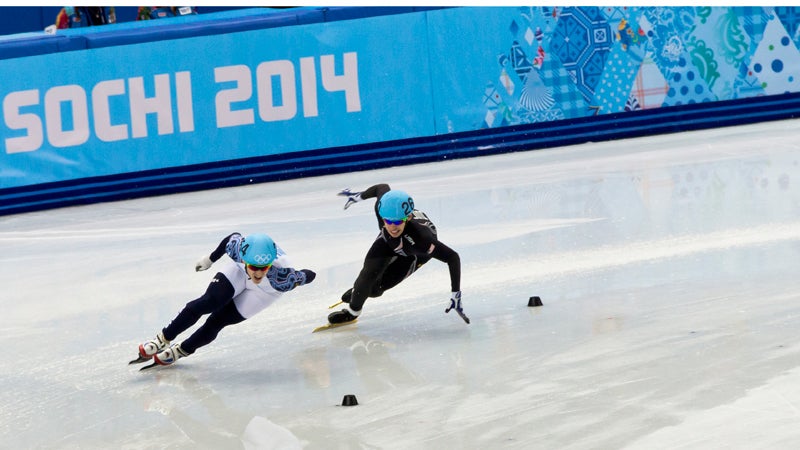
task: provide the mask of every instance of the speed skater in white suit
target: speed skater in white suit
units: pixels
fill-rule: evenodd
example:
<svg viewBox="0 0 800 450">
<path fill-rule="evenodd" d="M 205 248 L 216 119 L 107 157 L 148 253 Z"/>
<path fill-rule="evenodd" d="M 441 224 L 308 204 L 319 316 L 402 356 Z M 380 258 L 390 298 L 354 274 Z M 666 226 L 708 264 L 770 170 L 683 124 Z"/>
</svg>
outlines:
<svg viewBox="0 0 800 450">
<path fill-rule="evenodd" d="M 139 358 L 130 363 L 144 362 L 154 359 L 153 365 L 169 365 L 181 358 L 193 354 L 197 349 L 214 341 L 223 328 L 246 320 L 271 305 L 285 293 L 299 286 L 311 283 L 317 274 L 309 269 L 296 270 L 292 268 L 285 252 L 266 234 L 253 234 L 244 238 L 238 233 L 233 233 L 223 239 L 214 251 L 197 262 L 195 266 L 196 271 L 207 270 L 226 253 L 233 261 L 224 266 L 213 278 L 202 296 L 187 303 L 172 321 L 158 333 L 156 337 L 139 345 Z M 209 314 L 204 324 L 181 343 L 172 343 L 178 335 L 192 326 L 205 314 Z"/>
</svg>

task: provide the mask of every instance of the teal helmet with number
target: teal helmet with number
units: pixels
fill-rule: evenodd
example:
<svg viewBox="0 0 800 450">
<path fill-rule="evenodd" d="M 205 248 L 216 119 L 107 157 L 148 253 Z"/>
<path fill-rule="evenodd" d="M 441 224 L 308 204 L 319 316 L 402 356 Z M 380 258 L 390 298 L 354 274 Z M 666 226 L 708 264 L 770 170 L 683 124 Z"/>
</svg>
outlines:
<svg viewBox="0 0 800 450">
<path fill-rule="evenodd" d="M 267 235 L 262 233 L 260 234 L 251 234 L 243 239 L 240 246 L 240 258 L 247 264 L 262 267 L 272 264 L 277 254 L 276 243 Z"/>
<path fill-rule="evenodd" d="M 414 202 L 412 197 L 404 191 L 400 190 L 390 190 L 382 196 L 378 202 L 378 212 L 381 218 L 392 220 L 401 220 L 409 216 L 414 211 Z"/>
</svg>

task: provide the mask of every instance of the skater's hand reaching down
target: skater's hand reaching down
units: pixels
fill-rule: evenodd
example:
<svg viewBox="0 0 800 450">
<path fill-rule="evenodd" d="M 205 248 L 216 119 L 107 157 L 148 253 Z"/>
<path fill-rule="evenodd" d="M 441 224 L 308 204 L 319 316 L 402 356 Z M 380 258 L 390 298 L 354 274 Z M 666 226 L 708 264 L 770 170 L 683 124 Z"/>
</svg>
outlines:
<svg viewBox="0 0 800 450">
<path fill-rule="evenodd" d="M 458 312 L 463 312 L 461 301 L 461 291 L 455 291 L 457 292 L 452 292 L 450 300 L 450 304 L 448 308 L 444 311 L 448 314 L 450 310 L 454 309 Z"/>
<path fill-rule="evenodd" d="M 456 291 L 451 293 L 450 304 L 445 311 L 447 313 L 454 309 L 468 325 L 470 322 L 469 318 L 464 314 L 461 301 L 461 291 Z"/>
</svg>

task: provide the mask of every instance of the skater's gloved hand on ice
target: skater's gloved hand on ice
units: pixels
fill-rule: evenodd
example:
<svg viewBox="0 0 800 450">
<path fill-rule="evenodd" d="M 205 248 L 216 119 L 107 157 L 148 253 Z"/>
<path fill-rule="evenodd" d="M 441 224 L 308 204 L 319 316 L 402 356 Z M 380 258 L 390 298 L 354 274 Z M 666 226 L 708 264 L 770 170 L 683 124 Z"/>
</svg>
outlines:
<svg viewBox="0 0 800 450">
<path fill-rule="evenodd" d="M 445 312 L 448 313 L 454 308 L 457 312 L 463 312 L 461 301 L 461 291 L 451 292 L 450 304 L 448 308 L 447 308 Z"/>
<path fill-rule="evenodd" d="M 304 269 L 300 270 L 305 274 L 306 279 L 304 284 L 308 284 L 312 282 L 315 278 L 316 277 L 316 273 L 309 269 Z"/>
<path fill-rule="evenodd" d="M 348 199 L 344 206 L 345 210 L 353 204 L 362 200 L 361 196 L 361 192 L 352 192 L 348 187 L 338 193 L 339 196 L 344 196 L 348 197 Z"/>
<path fill-rule="evenodd" d="M 195 269 L 197 272 L 206 270 L 210 268 L 212 264 L 212 262 L 209 256 L 204 256 L 203 258 L 197 261 L 195 265 Z"/>
</svg>

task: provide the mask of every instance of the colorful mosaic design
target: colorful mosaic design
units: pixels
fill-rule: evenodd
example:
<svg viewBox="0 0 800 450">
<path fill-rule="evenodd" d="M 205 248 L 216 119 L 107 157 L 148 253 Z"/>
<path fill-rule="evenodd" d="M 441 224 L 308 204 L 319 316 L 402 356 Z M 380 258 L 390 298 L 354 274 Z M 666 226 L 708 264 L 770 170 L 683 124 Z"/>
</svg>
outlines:
<svg viewBox="0 0 800 450">
<path fill-rule="evenodd" d="M 800 91 L 800 6 L 765 7 L 761 6 L 735 7 L 519 7 L 519 16 L 499 32 L 508 34 L 508 48 L 497 50 L 497 79 L 488 80 L 484 96 L 486 111 L 483 127 L 495 127 L 604 114 Z"/>
</svg>

